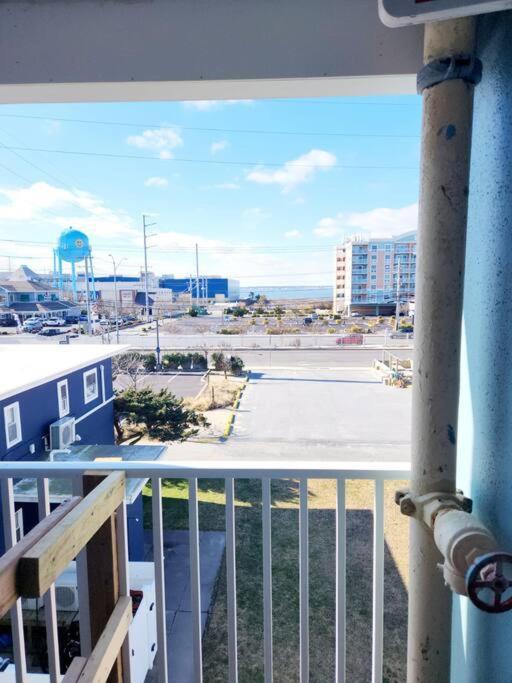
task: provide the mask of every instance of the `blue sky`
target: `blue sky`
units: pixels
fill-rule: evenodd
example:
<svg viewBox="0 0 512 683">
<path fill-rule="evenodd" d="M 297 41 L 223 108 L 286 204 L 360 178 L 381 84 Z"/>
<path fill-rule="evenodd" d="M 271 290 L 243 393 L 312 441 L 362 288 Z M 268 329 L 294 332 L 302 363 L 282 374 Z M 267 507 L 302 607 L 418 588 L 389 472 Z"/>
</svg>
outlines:
<svg viewBox="0 0 512 683">
<path fill-rule="evenodd" d="M 0 240 L 0 257 L 0 270 L 24 262 L 38 270 L 51 268 L 51 248 L 62 229 L 71 224 L 90 235 L 96 273 L 110 273 L 109 254 L 124 261 L 119 270 L 134 275 L 142 265 L 141 214 L 152 214 L 150 267 L 157 272 L 187 275 L 194 270 L 194 243 L 199 242 L 201 272 L 236 277 L 245 285 L 284 284 L 332 284 L 333 246 L 349 234 L 393 235 L 416 227 L 421 100 L 415 96 L 181 103 L 177 102 L 1 106 L 0 111 Z"/>
</svg>

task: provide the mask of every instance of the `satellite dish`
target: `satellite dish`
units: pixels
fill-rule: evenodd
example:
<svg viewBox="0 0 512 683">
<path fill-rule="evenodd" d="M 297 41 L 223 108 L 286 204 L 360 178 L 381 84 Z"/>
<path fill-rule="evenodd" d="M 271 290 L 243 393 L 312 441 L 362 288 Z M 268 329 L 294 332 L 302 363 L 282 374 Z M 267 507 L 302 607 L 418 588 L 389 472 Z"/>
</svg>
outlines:
<svg viewBox="0 0 512 683">
<path fill-rule="evenodd" d="M 467 16 L 512 9 L 512 0 L 379 0 L 379 15 L 382 22 L 389 27 L 397 27 L 434 21 L 452 19 Z"/>
</svg>

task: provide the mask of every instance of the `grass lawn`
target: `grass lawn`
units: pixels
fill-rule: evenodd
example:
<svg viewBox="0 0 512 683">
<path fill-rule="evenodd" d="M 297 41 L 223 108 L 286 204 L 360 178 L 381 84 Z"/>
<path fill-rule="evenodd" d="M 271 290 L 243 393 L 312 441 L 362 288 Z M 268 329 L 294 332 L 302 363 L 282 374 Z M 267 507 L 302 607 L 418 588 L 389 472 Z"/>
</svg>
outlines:
<svg viewBox="0 0 512 683">
<path fill-rule="evenodd" d="M 273 603 L 274 679 L 280 683 L 298 680 L 299 624 L 298 513 L 298 482 L 288 480 L 274 480 L 272 487 Z M 241 683 L 256 683 L 263 680 L 263 618 L 261 505 L 261 485 L 259 480 L 237 480 L 235 486 L 236 510 L 239 679 Z M 335 482 L 331 480 L 309 480 L 310 580 L 310 680 L 323 683 L 334 678 L 335 574 Z M 347 680 L 359 683 L 371 679 L 371 659 L 373 482 L 351 481 L 346 484 L 347 516 Z M 406 585 L 408 554 L 407 520 L 401 517 L 392 495 L 400 482 L 387 482 L 385 488 L 385 609 L 384 682 L 393 683 L 405 680 L 406 660 L 407 605 Z M 226 574 L 224 563 L 218 578 L 216 596 L 204 639 L 204 678 L 207 683 L 227 680 Z M 199 517 L 201 530 L 225 530 L 224 483 L 220 480 L 199 480 Z M 188 529 L 188 484 L 182 480 L 167 480 L 163 485 L 164 526 L 169 529 Z M 145 489 L 145 524 L 151 526 L 150 489 Z"/>
</svg>

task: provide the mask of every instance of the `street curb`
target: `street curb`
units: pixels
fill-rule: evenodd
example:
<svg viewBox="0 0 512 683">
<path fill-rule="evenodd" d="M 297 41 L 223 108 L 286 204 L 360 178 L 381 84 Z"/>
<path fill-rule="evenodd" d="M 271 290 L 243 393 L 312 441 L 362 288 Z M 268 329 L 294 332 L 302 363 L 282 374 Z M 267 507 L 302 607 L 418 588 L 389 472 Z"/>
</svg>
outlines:
<svg viewBox="0 0 512 683">
<path fill-rule="evenodd" d="M 242 396 L 245 389 L 249 381 L 250 377 L 250 372 L 249 370 L 245 381 L 238 390 L 235 396 L 233 404 L 230 410 L 232 411 L 229 416 L 224 431 L 222 439 L 226 440 L 232 433 L 235 420 L 235 412 L 239 407 Z"/>
</svg>

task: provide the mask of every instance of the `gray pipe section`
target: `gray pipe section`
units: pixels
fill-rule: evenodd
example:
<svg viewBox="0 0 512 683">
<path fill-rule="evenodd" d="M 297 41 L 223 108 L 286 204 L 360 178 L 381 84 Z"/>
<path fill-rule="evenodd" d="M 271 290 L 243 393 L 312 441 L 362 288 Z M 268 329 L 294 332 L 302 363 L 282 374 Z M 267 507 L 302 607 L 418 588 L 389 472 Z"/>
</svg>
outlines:
<svg viewBox="0 0 512 683">
<path fill-rule="evenodd" d="M 411 491 L 414 496 L 436 491 L 455 492 L 456 448 L 462 303 L 472 117 L 473 87 L 460 80 L 451 80 L 427 89 L 423 95 L 423 125 L 416 287 L 415 345 L 412 422 L 412 464 Z M 450 663 L 451 606 L 452 597 L 437 566 L 442 560 L 431 531 L 421 522 L 411 518 L 410 533 L 408 683 L 442 683 L 449 681 Z M 474 53 L 474 19 L 467 18 L 426 25 L 424 59 L 426 63 L 436 58 Z"/>
</svg>

